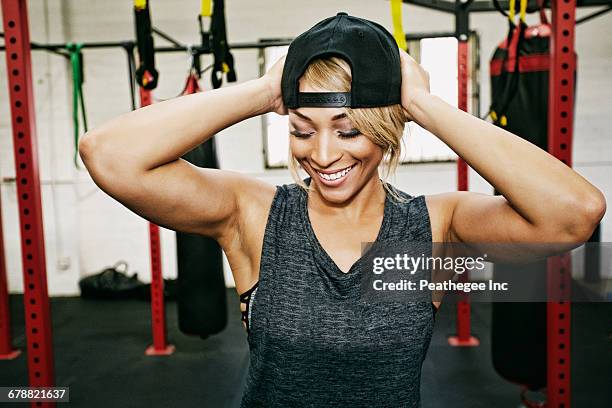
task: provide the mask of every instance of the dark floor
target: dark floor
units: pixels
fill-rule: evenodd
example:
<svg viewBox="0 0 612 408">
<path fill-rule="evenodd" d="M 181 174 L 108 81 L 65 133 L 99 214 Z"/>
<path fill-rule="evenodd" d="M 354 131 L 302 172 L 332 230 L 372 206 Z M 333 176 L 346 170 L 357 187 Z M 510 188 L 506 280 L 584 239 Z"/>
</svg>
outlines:
<svg viewBox="0 0 612 408">
<path fill-rule="evenodd" d="M 146 357 L 144 351 L 151 338 L 148 303 L 139 301 L 88 301 L 77 298 L 52 298 L 52 307 L 56 376 L 56 384 L 70 387 L 71 407 L 238 407 L 249 359 L 246 338 L 239 319 L 238 302 L 234 289 L 227 289 L 230 314 L 228 327 L 221 333 L 205 340 L 184 335 L 177 330 L 176 303 L 167 303 L 168 331 L 170 340 L 178 350 L 170 357 Z M 490 305 L 474 303 L 472 314 L 473 331 L 481 340 L 481 346 L 474 348 L 450 348 L 445 338 L 454 331 L 454 311 L 451 305 L 443 306 L 438 315 L 434 336 L 423 371 L 422 396 L 423 408 L 438 408 L 519 407 L 518 388 L 500 378 L 495 372 L 491 363 L 489 338 L 490 318 Z M 573 304 L 572 388 L 572 407 L 612 407 L 612 304 Z M 27 361 L 23 354 L 14 361 L 0 361 L 0 386 L 27 386 Z M 11 305 L 14 345 L 23 350 L 25 346 L 22 296 L 11 296 Z"/>
</svg>

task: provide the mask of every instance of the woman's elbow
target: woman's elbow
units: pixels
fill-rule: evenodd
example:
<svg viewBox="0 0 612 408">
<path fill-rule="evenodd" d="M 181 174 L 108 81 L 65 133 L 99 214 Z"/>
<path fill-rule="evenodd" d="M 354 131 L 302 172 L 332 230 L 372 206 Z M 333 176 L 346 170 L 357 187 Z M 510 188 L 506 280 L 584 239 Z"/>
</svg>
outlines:
<svg viewBox="0 0 612 408">
<path fill-rule="evenodd" d="M 588 197 L 584 197 L 573 205 L 573 210 L 567 213 L 571 216 L 571 221 L 565 230 L 568 240 L 575 242 L 585 242 L 589 240 L 594 231 L 598 226 L 606 211 L 606 201 L 604 196 L 599 190 L 595 189 Z"/>
<path fill-rule="evenodd" d="M 117 154 L 113 154 L 112 150 L 108 144 L 104 142 L 104 134 L 95 131 L 86 133 L 79 141 L 78 147 L 78 151 L 83 163 L 92 179 L 97 184 L 104 183 L 105 179 L 117 177 L 117 173 L 122 166 L 118 163 Z"/>
<path fill-rule="evenodd" d="M 596 228 L 605 214 L 607 207 L 606 201 L 605 197 L 601 191 L 595 188 L 595 191 L 589 199 L 585 200 L 584 209 L 584 213 L 585 221 L 592 225 L 592 231 Z"/>
<path fill-rule="evenodd" d="M 96 135 L 88 132 L 80 138 L 78 145 L 78 149 L 79 155 L 87 168 L 89 169 L 89 164 L 94 156 L 93 152 L 97 149 L 95 148 L 96 142 Z"/>
</svg>

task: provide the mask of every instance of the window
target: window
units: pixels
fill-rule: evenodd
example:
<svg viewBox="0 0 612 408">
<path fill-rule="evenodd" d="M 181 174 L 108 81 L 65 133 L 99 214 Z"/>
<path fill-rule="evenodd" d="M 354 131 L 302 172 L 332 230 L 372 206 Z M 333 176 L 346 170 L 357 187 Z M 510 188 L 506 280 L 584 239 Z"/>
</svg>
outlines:
<svg viewBox="0 0 612 408">
<path fill-rule="evenodd" d="M 436 38 L 425 38 L 408 41 L 408 47 L 411 55 L 417 59 L 430 74 L 431 93 L 437 95 L 452 105 L 457 106 L 458 83 L 457 72 L 457 40 L 453 37 L 440 37 Z M 401 163 L 415 163 L 452 161 L 457 159 L 456 154 L 441 141 L 430 133 L 415 123 L 407 123 L 403 137 L 403 149 L 401 159 Z M 281 168 L 287 166 L 289 144 L 288 125 L 288 118 L 273 113 L 262 116 L 262 129 L 264 141 L 265 162 L 267 168 Z M 287 52 L 288 46 L 282 47 L 268 47 L 260 50 L 260 70 L 261 74 L 265 73 L 277 60 Z M 470 43 L 472 56 L 477 55 L 477 37 L 473 34 Z M 473 80 L 477 73 L 476 69 L 471 69 Z M 472 99 L 472 106 L 477 106 L 477 100 Z M 476 83 L 472 80 L 472 86 Z"/>
</svg>

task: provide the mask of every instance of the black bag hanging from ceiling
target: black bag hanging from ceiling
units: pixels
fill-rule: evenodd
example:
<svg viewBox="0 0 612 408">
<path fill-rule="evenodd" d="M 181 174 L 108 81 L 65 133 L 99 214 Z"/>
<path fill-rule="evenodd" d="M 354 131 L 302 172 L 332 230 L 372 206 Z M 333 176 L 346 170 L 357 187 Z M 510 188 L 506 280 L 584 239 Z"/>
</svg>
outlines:
<svg viewBox="0 0 612 408">
<path fill-rule="evenodd" d="M 177 232 L 178 300 L 177 307 L 179 328 L 184 334 L 198 335 L 204 338 L 223 330 L 227 324 L 226 288 L 224 279 L 222 249 L 214 239 L 200 235 Z M 218 168 L 214 137 L 184 155 L 182 158 L 199 167 Z M 188 78 L 184 93 L 188 94 L 198 92 L 197 74 L 192 70 Z"/>
<path fill-rule="evenodd" d="M 490 62 L 491 92 L 491 104 L 490 113 L 493 123 L 531 142 L 541 148 L 547 151 L 548 93 L 548 88 L 550 59 L 549 48 L 551 29 L 543 9 L 540 14 L 541 24 L 529 27 L 521 20 L 518 26 L 511 22 L 507 38 L 496 49 Z"/>
</svg>

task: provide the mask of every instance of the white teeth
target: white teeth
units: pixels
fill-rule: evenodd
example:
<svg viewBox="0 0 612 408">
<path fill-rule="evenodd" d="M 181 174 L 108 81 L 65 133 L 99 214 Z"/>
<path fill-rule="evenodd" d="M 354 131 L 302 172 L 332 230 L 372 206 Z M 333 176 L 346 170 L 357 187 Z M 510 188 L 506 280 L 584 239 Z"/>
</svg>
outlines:
<svg viewBox="0 0 612 408">
<path fill-rule="evenodd" d="M 343 177 L 351 170 L 353 166 L 350 167 L 345 169 L 339 172 L 331 174 L 327 174 L 321 173 L 319 171 L 319 175 L 323 178 L 330 181 L 336 180 Z"/>
</svg>

